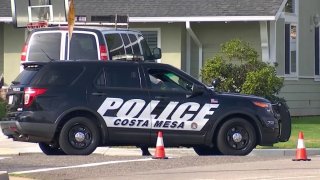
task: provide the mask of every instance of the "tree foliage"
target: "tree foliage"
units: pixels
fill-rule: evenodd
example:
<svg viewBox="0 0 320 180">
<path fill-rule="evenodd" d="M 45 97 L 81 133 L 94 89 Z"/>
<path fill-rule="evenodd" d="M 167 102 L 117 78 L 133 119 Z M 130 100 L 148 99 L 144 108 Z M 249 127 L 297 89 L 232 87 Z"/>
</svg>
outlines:
<svg viewBox="0 0 320 180">
<path fill-rule="evenodd" d="M 266 63 L 258 60 L 259 57 L 257 51 L 249 45 L 250 44 L 239 39 L 235 39 L 227 42 L 221 45 L 221 49 L 219 53 L 215 56 L 207 60 L 201 72 L 202 77 L 204 82 L 208 84 L 214 79 L 219 79 L 220 83 L 217 85 L 216 90 L 221 91 L 238 93 L 251 94 L 264 97 L 269 99 L 273 101 L 280 99 L 275 96 L 279 92 L 283 86 L 283 79 L 278 77 L 277 78 L 275 66 Z"/>
</svg>

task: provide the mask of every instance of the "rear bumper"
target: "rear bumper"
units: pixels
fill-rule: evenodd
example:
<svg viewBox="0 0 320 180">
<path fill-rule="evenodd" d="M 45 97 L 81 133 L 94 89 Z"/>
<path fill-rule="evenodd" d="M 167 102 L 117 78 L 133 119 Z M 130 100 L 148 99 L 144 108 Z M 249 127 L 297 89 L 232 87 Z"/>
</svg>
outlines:
<svg viewBox="0 0 320 180">
<path fill-rule="evenodd" d="M 4 135 L 9 136 L 7 137 L 12 138 L 16 141 L 33 142 L 51 142 L 53 139 L 55 131 L 54 130 L 53 125 L 49 124 L 37 123 L 33 123 L 14 121 L 2 121 L 0 124 L 1 129 Z"/>
</svg>

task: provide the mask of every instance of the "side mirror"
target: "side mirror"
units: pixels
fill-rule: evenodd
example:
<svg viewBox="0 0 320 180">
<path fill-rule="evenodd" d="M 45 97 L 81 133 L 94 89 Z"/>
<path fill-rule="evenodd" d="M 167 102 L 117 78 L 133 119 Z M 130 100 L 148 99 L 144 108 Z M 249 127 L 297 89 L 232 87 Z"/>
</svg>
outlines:
<svg viewBox="0 0 320 180">
<path fill-rule="evenodd" d="M 212 88 L 216 88 L 220 83 L 220 79 L 218 77 L 217 79 L 213 79 L 211 83 L 211 85 L 214 87 Z"/>
<path fill-rule="evenodd" d="M 162 55 L 161 49 L 159 48 L 154 48 L 153 51 L 153 55 L 154 59 L 161 59 Z"/>
<path fill-rule="evenodd" d="M 194 97 L 200 95 L 204 93 L 204 88 L 202 86 L 195 84 L 193 84 L 192 89 L 192 94 L 186 97 L 189 98 Z"/>
</svg>

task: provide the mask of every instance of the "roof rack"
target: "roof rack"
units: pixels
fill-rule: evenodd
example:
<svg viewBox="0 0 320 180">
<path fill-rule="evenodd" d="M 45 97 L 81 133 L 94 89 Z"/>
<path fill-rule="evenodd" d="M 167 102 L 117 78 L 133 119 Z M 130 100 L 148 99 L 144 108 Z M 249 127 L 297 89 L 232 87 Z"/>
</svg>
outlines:
<svg viewBox="0 0 320 180">
<path fill-rule="evenodd" d="M 127 15 L 119 15 L 115 14 L 117 15 L 98 16 L 91 16 L 91 21 L 88 22 L 86 16 L 78 16 L 74 19 L 76 19 L 75 25 L 96 26 L 102 26 L 113 27 L 117 29 L 119 27 L 129 28 L 129 16 Z M 50 25 L 67 25 L 67 22 L 51 22 Z"/>
<path fill-rule="evenodd" d="M 112 56 L 112 60 L 117 60 L 132 61 L 143 61 L 144 59 L 144 57 L 140 55 L 134 55 L 128 54 L 126 55 L 118 55 Z"/>
</svg>

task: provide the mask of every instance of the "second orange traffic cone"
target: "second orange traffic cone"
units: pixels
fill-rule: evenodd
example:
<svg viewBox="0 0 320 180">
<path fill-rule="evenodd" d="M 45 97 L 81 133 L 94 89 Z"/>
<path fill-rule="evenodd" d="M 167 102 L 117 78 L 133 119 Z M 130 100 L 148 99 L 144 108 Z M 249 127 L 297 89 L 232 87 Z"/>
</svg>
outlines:
<svg viewBox="0 0 320 180">
<path fill-rule="evenodd" d="M 297 143 L 296 158 L 292 160 L 294 161 L 309 161 L 312 160 L 307 158 L 307 154 L 306 149 L 304 143 L 304 137 L 303 132 L 299 132 L 298 145 Z"/>
<path fill-rule="evenodd" d="M 151 158 L 156 159 L 167 159 L 169 158 L 165 156 L 165 152 L 163 140 L 163 135 L 161 131 L 159 131 L 158 134 L 156 146 L 155 155 Z"/>
</svg>

